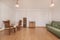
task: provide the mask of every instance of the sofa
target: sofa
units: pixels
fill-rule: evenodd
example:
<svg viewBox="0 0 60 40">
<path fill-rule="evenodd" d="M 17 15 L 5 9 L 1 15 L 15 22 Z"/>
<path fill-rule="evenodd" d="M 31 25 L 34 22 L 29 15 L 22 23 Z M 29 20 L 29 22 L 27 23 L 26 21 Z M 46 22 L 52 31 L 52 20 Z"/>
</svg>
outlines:
<svg viewBox="0 0 60 40">
<path fill-rule="evenodd" d="M 58 37 L 60 38 L 60 21 L 53 21 L 49 24 L 46 24 L 46 26 L 47 30 L 54 34 Z"/>
</svg>

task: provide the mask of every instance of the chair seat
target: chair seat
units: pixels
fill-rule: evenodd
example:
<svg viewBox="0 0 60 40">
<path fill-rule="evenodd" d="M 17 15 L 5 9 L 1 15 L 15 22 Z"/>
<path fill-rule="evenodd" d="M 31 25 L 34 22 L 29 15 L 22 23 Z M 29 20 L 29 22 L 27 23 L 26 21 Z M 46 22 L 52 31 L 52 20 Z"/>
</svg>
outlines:
<svg viewBox="0 0 60 40">
<path fill-rule="evenodd" d="M 12 27 L 10 28 L 4 28 L 7 29 L 12 29 L 17 27 Z"/>
</svg>

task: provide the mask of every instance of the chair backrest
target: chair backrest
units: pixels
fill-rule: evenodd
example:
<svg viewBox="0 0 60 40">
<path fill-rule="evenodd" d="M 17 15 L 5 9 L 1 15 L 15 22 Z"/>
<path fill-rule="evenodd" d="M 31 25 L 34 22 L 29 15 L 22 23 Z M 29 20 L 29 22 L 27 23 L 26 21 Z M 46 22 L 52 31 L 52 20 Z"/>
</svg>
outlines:
<svg viewBox="0 0 60 40">
<path fill-rule="evenodd" d="M 5 26 L 5 28 L 9 28 L 10 26 L 10 21 L 9 20 L 7 21 L 3 21 L 3 22 Z"/>
<path fill-rule="evenodd" d="M 21 26 L 22 24 L 22 20 L 19 20 L 18 25 Z"/>
</svg>

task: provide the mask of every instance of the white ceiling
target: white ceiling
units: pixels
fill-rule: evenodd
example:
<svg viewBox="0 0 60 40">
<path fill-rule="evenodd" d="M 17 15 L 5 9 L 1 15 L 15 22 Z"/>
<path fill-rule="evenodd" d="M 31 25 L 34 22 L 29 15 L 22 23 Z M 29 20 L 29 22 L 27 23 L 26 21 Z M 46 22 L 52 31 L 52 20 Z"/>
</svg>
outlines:
<svg viewBox="0 0 60 40">
<path fill-rule="evenodd" d="M 19 0 L 19 2 L 20 8 L 31 9 L 36 9 L 45 8 L 49 8 L 49 6 L 51 2 L 51 0 Z M 57 6 L 59 1 L 60 4 L 60 0 L 54 0 L 54 2 Z"/>
<path fill-rule="evenodd" d="M 45 8 L 49 8 L 49 7 L 51 0 L 19 0 L 19 3 L 20 7 L 18 8 L 25 9 L 38 9 Z M 1 1 L 5 2 L 7 5 L 8 1 L 12 3 L 10 4 L 16 4 L 16 1 L 18 0 L 0 0 Z M 55 6 L 56 8 L 56 6 L 59 7 L 60 7 L 60 0 L 54 0 Z M 9 5 L 9 4 L 8 3 L 8 5 Z"/>
<path fill-rule="evenodd" d="M 52 0 L 19 0 L 20 8 L 31 9 L 36 9 L 45 8 L 49 8 L 51 1 Z M 60 0 L 54 0 L 55 6 L 59 6 Z"/>
<path fill-rule="evenodd" d="M 49 0 L 21 0 L 19 1 L 20 5 L 20 9 L 21 8 L 33 9 L 45 8 L 47 8 L 49 5 Z"/>
</svg>

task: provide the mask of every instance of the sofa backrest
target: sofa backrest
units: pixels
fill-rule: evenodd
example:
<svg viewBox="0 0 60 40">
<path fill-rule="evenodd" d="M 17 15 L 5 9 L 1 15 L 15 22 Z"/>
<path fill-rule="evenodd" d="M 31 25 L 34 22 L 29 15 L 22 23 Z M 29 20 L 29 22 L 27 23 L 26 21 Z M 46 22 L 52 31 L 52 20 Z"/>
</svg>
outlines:
<svg viewBox="0 0 60 40">
<path fill-rule="evenodd" d="M 60 29 L 60 21 L 52 21 L 51 24 L 52 26 Z"/>
</svg>

